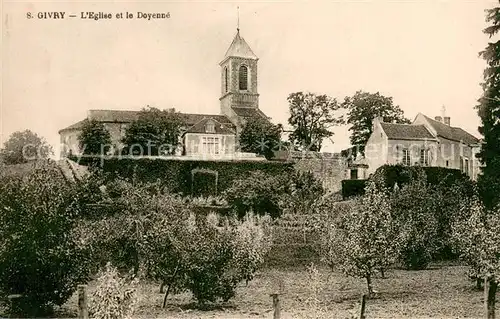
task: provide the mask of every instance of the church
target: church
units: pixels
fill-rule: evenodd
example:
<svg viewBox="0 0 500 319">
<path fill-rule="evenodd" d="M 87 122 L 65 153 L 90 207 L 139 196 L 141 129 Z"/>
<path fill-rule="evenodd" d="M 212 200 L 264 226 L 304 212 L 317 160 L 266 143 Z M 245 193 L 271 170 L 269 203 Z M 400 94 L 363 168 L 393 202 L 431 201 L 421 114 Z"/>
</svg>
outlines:
<svg viewBox="0 0 500 319">
<path fill-rule="evenodd" d="M 237 148 L 239 135 L 244 124 L 248 121 L 257 118 L 269 119 L 259 108 L 258 77 L 258 58 L 241 35 L 238 27 L 236 34 L 225 55 L 220 63 L 221 77 L 220 114 L 199 114 L 179 113 L 184 123 L 181 138 L 182 149 L 176 154 L 188 157 L 218 157 L 223 158 L 246 157 L 252 157 L 252 154 L 238 152 Z M 83 153 L 79 147 L 78 138 L 84 123 L 91 120 L 95 120 L 101 122 L 111 135 L 112 143 L 115 149 L 123 148 L 121 141 L 129 124 L 137 119 L 139 111 L 119 110 L 89 110 L 86 118 L 59 131 L 60 139 L 62 148 L 61 157 L 65 157 L 70 154 L 77 155 Z"/>
</svg>

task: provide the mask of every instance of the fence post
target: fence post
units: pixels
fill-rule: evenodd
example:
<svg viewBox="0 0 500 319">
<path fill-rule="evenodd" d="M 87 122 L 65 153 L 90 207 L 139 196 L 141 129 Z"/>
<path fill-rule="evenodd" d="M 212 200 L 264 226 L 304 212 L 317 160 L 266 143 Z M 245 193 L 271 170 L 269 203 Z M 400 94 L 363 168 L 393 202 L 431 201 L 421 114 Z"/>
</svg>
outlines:
<svg viewBox="0 0 500 319">
<path fill-rule="evenodd" d="M 496 292 L 498 287 L 498 283 L 491 280 L 486 275 L 484 285 L 484 296 L 485 314 L 485 318 L 490 319 L 495 319 L 495 310 Z"/>
<path fill-rule="evenodd" d="M 273 298 L 273 306 L 274 310 L 273 319 L 280 319 L 280 312 L 281 308 L 280 304 L 279 293 L 274 293 L 269 295 Z"/>
<path fill-rule="evenodd" d="M 89 318 L 88 314 L 87 295 L 87 285 L 78 285 L 78 318 L 81 319 L 87 319 Z"/>
<path fill-rule="evenodd" d="M 358 318 L 362 319 L 366 319 L 365 313 L 366 303 L 367 295 L 365 294 L 363 294 L 361 300 L 361 304 L 360 317 Z"/>
</svg>

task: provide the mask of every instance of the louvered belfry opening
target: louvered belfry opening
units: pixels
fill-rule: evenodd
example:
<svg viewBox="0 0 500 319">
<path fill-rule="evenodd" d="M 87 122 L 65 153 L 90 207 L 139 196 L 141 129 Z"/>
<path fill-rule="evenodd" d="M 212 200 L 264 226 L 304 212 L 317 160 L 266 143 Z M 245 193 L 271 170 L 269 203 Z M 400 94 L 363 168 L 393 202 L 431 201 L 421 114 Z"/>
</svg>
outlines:
<svg viewBox="0 0 500 319">
<path fill-rule="evenodd" d="M 241 65 L 239 69 L 239 90 L 248 90 L 248 67 L 244 65 Z"/>
<path fill-rule="evenodd" d="M 229 91 L 228 90 L 228 70 L 226 66 L 224 70 L 224 74 L 225 80 L 224 79 L 225 86 L 225 92 Z"/>
</svg>

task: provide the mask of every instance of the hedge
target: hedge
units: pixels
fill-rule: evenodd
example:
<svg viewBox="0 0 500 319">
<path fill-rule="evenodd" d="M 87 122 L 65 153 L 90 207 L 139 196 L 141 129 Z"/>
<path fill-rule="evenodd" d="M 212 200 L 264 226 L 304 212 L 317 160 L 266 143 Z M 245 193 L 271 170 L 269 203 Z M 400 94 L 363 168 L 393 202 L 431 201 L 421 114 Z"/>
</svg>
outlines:
<svg viewBox="0 0 500 319">
<path fill-rule="evenodd" d="M 449 187 L 457 182 L 467 187 L 472 193 L 473 183 L 467 175 L 463 174 L 460 170 L 441 167 L 426 167 L 414 166 L 392 165 L 383 165 L 377 169 L 370 179 L 372 179 L 379 184 L 383 183 L 383 186 L 392 189 L 396 183 L 400 187 L 410 182 L 414 176 L 418 174 L 419 170 L 423 170 L 426 175 L 427 181 L 430 185 Z"/>
<path fill-rule="evenodd" d="M 357 180 L 342 180 L 342 195 L 343 199 L 346 199 L 350 197 L 359 196 L 364 194 L 367 181 L 368 180 L 359 179 Z"/>
<path fill-rule="evenodd" d="M 233 180 L 243 178 L 251 172 L 259 170 L 271 175 L 276 175 L 293 172 L 293 164 L 280 162 L 256 161 L 208 161 L 164 159 L 158 158 L 115 158 L 83 157 L 78 159 L 80 164 L 90 166 L 103 170 L 111 180 L 118 177 L 125 178 L 133 178 L 145 182 L 154 182 L 158 181 L 172 192 L 177 193 L 199 195 L 210 195 L 219 194 L 231 186 Z M 210 171 L 218 172 L 217 189 L 215 193 L 215 175 Z M 196 173 L 192 175 L 194 169 Z M 194 181 L 191 179 L 194 175 Z"/>
</svg>

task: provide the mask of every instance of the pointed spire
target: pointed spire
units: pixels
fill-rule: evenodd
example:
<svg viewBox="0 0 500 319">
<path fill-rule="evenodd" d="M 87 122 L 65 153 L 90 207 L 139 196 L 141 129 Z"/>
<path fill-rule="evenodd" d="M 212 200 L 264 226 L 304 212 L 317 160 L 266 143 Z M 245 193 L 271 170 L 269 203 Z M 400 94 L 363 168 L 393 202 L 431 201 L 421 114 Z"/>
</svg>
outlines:
<svg viewBox="0 0 500 319">
<path fill-rule="evenodd" d="M 242 37 L 240 36 L 239 29 L 238 29 L 236 34 L 223 59 L 224 60 L 229 57 L 237 57 L 257 60 L 258 58 L 254 53 L 250 47 Z"/>
</svg>

